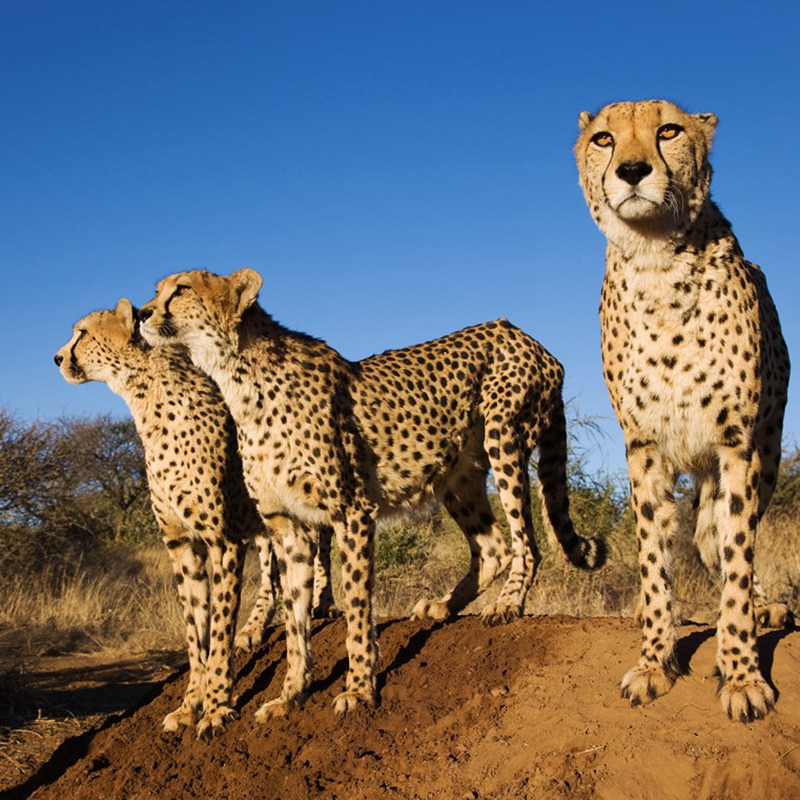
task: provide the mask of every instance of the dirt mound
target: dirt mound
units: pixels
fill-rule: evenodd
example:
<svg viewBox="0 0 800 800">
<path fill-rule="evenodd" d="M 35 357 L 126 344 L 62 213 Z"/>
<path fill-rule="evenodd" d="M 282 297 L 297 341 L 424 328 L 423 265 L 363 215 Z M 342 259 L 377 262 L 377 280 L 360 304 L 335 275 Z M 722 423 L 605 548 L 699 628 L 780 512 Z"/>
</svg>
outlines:
<svg viewBox="0 0 800 800">
<path fill-rule="evenodd" d="M 176 737 L 160 732 L 161 719 L 178 705 L 187 676 L 174 675 L 151 699 L 97 731 L 66 743 L 40 774 L 34 798 L 280 798 L 286 800 L 313 798 L 558 798 L 800 798 L 800 634 L 781 631 L 763 633 L 758 642 L 766 674 L 780 694 L 776 713 L 749 726 L 728 722 L 715 695 L 713 628 L 689 625 L 681 629 L 680 657 L 692 670 L 668 695 L 648 707 L 632 709 L 619 697 L 618 680 L 639 654 L 639 632 L 632 620 L 531 617 L 501 628 L 484 628 L 475 617 L 461 617 L 445 625 L 389 619 L 380 623 L 381 664 L 379 708 L 340 719 L 333 715 L 330 702 L 342 686 L 346 663 L 343 620 L 316 625 L 313 637 L 316 681 L 305 709 L 263 727 L 254 723 L 254 712 L 265 699 L 278 695 L 283 676 L 284 635 L 277 629 L 261 652 L 238 663 L 239 718 L 222 736 L 209 743 L 198 742 L 190 731 Z M 22 797 L 34 787 L 30 784 L 16 793 Z"/>
</svg>

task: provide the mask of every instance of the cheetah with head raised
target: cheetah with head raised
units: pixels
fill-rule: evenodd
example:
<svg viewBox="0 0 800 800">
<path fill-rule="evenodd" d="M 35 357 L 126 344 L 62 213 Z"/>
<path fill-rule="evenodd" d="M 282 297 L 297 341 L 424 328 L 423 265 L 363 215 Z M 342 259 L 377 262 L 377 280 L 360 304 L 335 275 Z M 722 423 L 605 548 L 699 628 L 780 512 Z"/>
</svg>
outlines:
<svg viewBox="0 0 800 800">
<path fill-rule="evenodd" d="M 372 604 L 374 528 L 377 515 L 439 500 L 460 525 L 469 542 L 472 556 L 469 572 L 450 593 L 440 599 L 420 601 L 414 615 L 442 619 L 463 609 L 508 565 L 509 551 L 490 509 L 485 482 L 490 465 L 512 530 L 511 571 L 498 599 L 482 612 L 488 624 L 509 620 L 519 616 L 538 561 L 531 516 L 528 463 L 535 445 L 541 450 L 538 471 L 547 516 L 572 564 L 593 569 L 603 558 L 599 542 L 578 537 L 569 518 L 565 470 L 565 435 L 561 365 L 538 343 L 504 320 L 478 325 L 427 343 L 350 363 L 322 341 L 286 329 L 273 320 L 256 301 L 263 281 L 255 271 L 244 269 L 226 278 L 199 270 L 170 276 L 159 283 L 156 297 L 140 310 L 142 335 L 153 344 L 184 344 L 196 365 L 208 373 L 219 386 L 237 425 L 246 481 L 264 519 L 286 518 L 284 546 L 287 556 L 287 673 L 281 696 L 261 706 L 257 719 L 283 713 L 301 701 L 309 683 L 308 598 L 309 541 L 315 525 L 333 524 L 342 554 L 349 665 L 345 690 L 333 702 L 337 714 L 375 702 L 377 649 Z"/>
<path fill-rule="evenodd" d="M 721 703 L 730 717 L 747 721 L 764 716 L 774 704 L 774 692 L 760 674 L 756 637 L 753 559 L 757 527 L 775 487 L 790 361 L 762 270 L 745 260 L 730 225 L 710 198 L 711 167 L 708 158 L 717 121 L 713 114 L 690 114 L 665 101 L 612 103 L 594 116 L 585 111 L 579 116 L 580 133 L 575 149 L 582 188 L 594 219 L 609 241 L 600 310 L 603 364 L 608 391 L 624 435 L 640 554 L 643 642 L 639 663 L 623 677 L 622 692 L 635 706 L 667 693 L 679 673 L 670 569 L 670 550 L 676 519 L 673 491 L 679 473 L 691 474 L 699 486 L 698 534 L 703 538 L 716 531 L 716 553 L 705 560 L 720 560 L 723 585 L 717 629 Z"/>
<path fill-rule="evenodd" d="M 233 424 L 216 386 L 177 348 L 150 349 L 139 340 L 131 302 L 122 299 L 113 311 L 92 312 L 75 325 L 73 335 L 54 358 L 63 376 L 69 383 L 104 382 L 127 402 L 143 445 L 152 507 L 168 551 L 183 608 L 190 668 L 187 690 L 180 708 L 166 716 L 162 727 L 172 732 L 197 720 L 198 737 L 219 732 L 231 714 L 233 632 L 239 601 L 244 539 L 253 537 L 261 563 L 261 587 L 250 617 L 236 637 L 235 646 L 250 650 L 262 642 L 275 608 L 273 585 L 276 568 L 273 550 L 263 524 L 244 484 Z M 323 615 L 332 607 L 327 556 L 331 530 L 321 536 L 323 555 L 317 566 L 315 609 Z M 211 590 L 205 560 L 211 564 Z"/>
</svg>

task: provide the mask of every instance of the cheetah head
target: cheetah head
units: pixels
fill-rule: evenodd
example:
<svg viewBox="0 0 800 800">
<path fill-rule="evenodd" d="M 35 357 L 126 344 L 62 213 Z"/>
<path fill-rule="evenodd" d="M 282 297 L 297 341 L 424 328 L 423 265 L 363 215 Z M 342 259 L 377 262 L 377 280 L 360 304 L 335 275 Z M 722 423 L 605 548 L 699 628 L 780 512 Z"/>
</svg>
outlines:
<svg viewBox="0 0 800 800">
<path fill-rule="evenodd" d="M 652 100 L 640 102 L 625 102 L 608 105 L 594 116 L 584 110 L 579 117 L 580 134 L 575 149 L 581 186 L 594 219 L 611 242 L 631 231 L 652 235 L 662 233 L 667 235 L 692 223 L 708 196 L 711 173 L 708 157 L 718 119 L 712 114 L 689 114 L 667 101 Z"/>
<path fill-rule="evenodd" d="M 75 325 L 71 339 L 59 350 L 54 359 L 63 376 L 69 383 L 78 384 L 90 381 L 111 382 L 120 374 L 123 359 L 122 354 L 129 348 L 136 347 L 137 336 L 134 310 L 129 300 L 121 299 L 113 311 L 106 310 L 93 312 L 82 319 Z"/>
<path fill-rule="evenodd" d="M 226 277 L 200 270 L 174 274 L 162 280 L 157 287 L 156 296 L 139 310 L 140 330 L 144 340 L 153 345 L 180 344 L 188 349 L 193 361 L 202 368 L 206 366 L 209 358 L 215 359 L 221 355 L 238 351 L 240 322 L 245 311 L 255 303 L 262 284 L 261 276 L 252 269 L 243 269 Z"/>
</svg>

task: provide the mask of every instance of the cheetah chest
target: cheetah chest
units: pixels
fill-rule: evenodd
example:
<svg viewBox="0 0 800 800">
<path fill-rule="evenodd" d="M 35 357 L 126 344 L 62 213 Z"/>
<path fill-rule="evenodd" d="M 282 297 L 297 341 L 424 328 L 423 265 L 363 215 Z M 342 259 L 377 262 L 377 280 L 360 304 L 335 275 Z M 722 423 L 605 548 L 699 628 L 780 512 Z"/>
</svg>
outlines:
<svg viewBox="0 0 800 800">
<path fill-rule="evenodd" d="M 697 286 L 678 293 L 655 286 L 650 292 L 639 289 L 605 301 L 601 310 L 603 325 L 603 357 L 607 386 L 622 426 L 628 436 L 642 437 L 657 442 L 678 468 L 689 470 L 705 464 L 718 445 L 718 418 L 727 411 L 737 390 L 731 385 L 734 369 L 730 350 L 739 346 L 729 337 L 723 337 L 716 326 L 709 322 L 715 313 Z"/>
</svg>

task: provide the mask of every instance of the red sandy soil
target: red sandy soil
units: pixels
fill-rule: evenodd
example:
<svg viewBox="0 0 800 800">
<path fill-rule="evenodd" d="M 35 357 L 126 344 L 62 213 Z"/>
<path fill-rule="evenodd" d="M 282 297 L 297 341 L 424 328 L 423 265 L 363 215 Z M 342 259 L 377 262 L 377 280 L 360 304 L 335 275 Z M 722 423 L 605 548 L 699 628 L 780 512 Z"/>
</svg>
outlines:
<svg viewBox="0 0 800 800">
<path fill-rule="evenodd" d="M 260 798 L 345 800 L 374 798 L 472 800 L 487 798 L 727 799 L 800 798 L 800 633 L 768 630 L 758 639 L 763 670 L 780 695 L 775 713 L 750 725 L 728 721 L 715 694 L 713 628 L 694 624 L 681 627 L 680 658 L 692 671 L 666 696 L 643 708 L 631 708 L 619 696 L 618 681 L 639 655 L 639 631 L 633 620 L 529 617 L 499 628 L 484 628 L 477 618 L 464 616 L 445 624 L 386 619 L 380 623 L 381 664 L 378 708 L 339 718 L 332 713 L 332 698 L 342 689 L 346 664 L 343 620 L 318 623 L 314 630 L 315 680 L 307 705 L 286 718 L 258 726 L 253 714 L 263 701 L 278 695 L 283 677 L 285 646 L 283 631 L 276 629 L 259 653 L 238 658 L 239 716 L 222 735 L 208 743 L 196 740 L 192 731 L 172 736 L 160 731 L 161 719 L 178 705 L 187 675 L 177 672 L 135 707 L 98 729 L 66 741 L 39 773 L 8 797 L 133 799 L 138 798 Z"/>
</svg>

